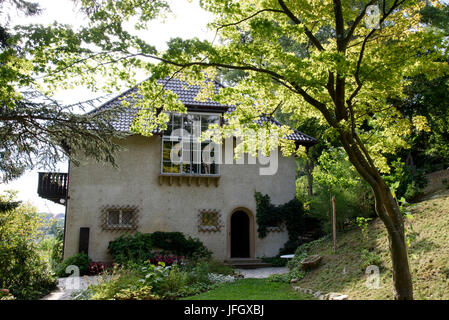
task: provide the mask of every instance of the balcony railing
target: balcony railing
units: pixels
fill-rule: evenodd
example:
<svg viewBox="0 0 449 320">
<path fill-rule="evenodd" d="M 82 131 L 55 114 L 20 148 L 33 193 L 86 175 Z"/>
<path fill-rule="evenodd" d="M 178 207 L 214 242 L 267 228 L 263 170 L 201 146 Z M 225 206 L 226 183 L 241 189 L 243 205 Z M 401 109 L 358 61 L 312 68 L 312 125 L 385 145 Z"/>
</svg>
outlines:
<svg viewBox="0 0 449 320">
<path fill-rule="evenodd" d="M 67 197 L 68 177 L 67 173 L 41 172 L 39 171 L 38 190 L 38 195 L 43 198 L 50 200 L 58 204 L 65 205 L 66 195 Z"/>
</svg>

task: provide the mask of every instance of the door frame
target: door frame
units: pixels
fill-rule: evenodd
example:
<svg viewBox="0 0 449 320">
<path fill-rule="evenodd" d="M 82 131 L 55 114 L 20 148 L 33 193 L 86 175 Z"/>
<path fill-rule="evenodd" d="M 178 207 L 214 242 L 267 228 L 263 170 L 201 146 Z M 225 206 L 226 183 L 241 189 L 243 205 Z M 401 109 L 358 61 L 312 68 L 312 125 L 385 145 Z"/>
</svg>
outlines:
<svg viewBox="0 0 449 320">
<path fill-rule="evenodd" d="M 254 238 L 255 232 L 254 233 L 255 227 L 254 214 L 248 209 L 244 207 L 237 207 L 234 209 L 228 214 L 227 219 L 227 258 L 230 259 L 240 259 L 238 258 L 231 258 L 231 218 L 233 214 L 239 211 L 246 213 L 249 219 L 249 252 L 250 256 L 247 258 L 255 258 L 255 236 Z"/>
</svg>

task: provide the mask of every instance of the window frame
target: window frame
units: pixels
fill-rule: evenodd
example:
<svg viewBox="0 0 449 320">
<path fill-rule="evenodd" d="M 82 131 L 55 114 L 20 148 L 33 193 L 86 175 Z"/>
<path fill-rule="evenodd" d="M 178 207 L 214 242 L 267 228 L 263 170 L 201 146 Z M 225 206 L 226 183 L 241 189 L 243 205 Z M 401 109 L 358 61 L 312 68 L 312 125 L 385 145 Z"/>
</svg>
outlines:
<svg viewBox="0 0 449 320">
<path fill-rule="evenodd" d="M 202 169 L 203 162 L 195 163 L 192 159 L 188 165 L 192 166 L 196 164 L 199 166 L 199 173 L 189 173 L 183 172 L 182 167 L 186 164 L 182 162 L 178 164 L 179 172 L 164 172 L 164 143 L 167 142 L 181 143 L 185 143 L 188 141 L 184 141 L 182 136 L 178 137 L 172 137 L 170 133 L 170 135 L 165 135 L 165 129 L 161 136 L 161 150 L 160 171 L 160 175 L 171 176 L 184 176 L 207 177 L 219 177 L 221 173 L 220 168 L 220 163 L 214 163 L 216 173 L 201 173 Z M 221 125 L 221 119 L 222 115 L 221 113 L 199 112 L 189 112 L 185 114 L 181 113 L 169 113 L 171 125 L 172 125 L 171 129 L 173 132 L 173 122 L 174 116 L 181 116 L 181 123 L 185 122 L 184 121 L 184 117 L 188 115 L 200 115 L 200 124 L 199 126 L 202 134 L 202 127 L 203 123 L 202 120 L 202 116 L 214 116 L 218 118 L 218 124 Z M 204 143 L 209 143 L 213 141 L 207 140 L 200 142 L 194 140 L 198 137 L 192 137 L 189 141 L 191 148 L 189 151 L 191 154 L 191 158 L 193 158 L 193 152 L 197 150 L 192 150 L 195 142 L 200 145 L 200 151 L 202 151 L 201 146 Z M 219 153 L 218 157 L 220 160 L 221 154 L 221 148 L 220 145 L 218 149 Z M 181 154 L 181 159 L 183 154 L 183 146 L 180 150 Z M 193 124 L 192 126 L 192 132 L 193 130 Z M 180 129 L 183 129 L 182 125 Z"/>
<path fill-rule="evenodd" d="M 131 212 L 131 215 L 135 215 L 136 211 L 132 209 L 126 208 L 110 208 L 106 210 L 106 224 L 107 228 L 120 229 L 130 229 L 134 227 L 134 226 L 131 220 L 131 222 L 127 224 L 123 224 L 123 213 L 124 211 Z M 110 215 L 112 211 L 117 212 L 118 210 L 119 216 L 119 220 L 118 224 L 112 224 L 108 221 L 110 221 Z"/>
</svg>

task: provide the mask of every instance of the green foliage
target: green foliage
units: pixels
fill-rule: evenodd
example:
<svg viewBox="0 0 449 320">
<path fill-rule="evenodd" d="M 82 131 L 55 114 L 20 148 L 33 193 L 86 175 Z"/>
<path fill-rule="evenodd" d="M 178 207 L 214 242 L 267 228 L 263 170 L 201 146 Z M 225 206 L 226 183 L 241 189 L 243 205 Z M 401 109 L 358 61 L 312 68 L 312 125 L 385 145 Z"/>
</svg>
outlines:
<svg viewBox="0 0 449 320">
<path fill-rule="evenodd" d="M 65 259 L 62 263 L 57 266 L 56 273 L 58 277 L 66 277 L 70 276 L 72 271 L 69 272 L 71 273 L 66 273 L 66 269 L 70 266 L 77 266 L 79 269 L 79 275 L 81 276 L 88 275 L 89 273 L 89 265 L 91 261 L 91 259 L 84 253 L 79 253 Z"/>
<path fill-rule="evenodd" d="M 189 258 L 197 259 L 211 256 L 211 251 L 206 248 L 202 242 L 198 239 L 190 237 L 186 238 L 181 232 L 155 232 L 146 234 L 138 233 L 131 235 L 122 235 L 109 243 L 108 249 L 113 258 L 114 262 L 120 264 L 126 264 L 132 262 L 142 262 L 152 257 L 154 251 L 161 251 L 164 253 L 170 253 Z"/>
<path fill-rule="evenodd" d="M 201 260 L 195 263 L 191 262 L 185 265 L 177 265 L 167 266 L 161 262 L 156 266 L 148 261 L 141 263 L 128 264 L 125 266 L 115 267 L 110 275 L 103 275 L 101 283 L 97 285 L 92 285 L 86 290 L 76 293 L 77 299 L 107 300 L 128 299 L 164 299 L 171 300 L 186 296 L 197 294 L 211 289 L 220 283 L 229 281 L 228 277 L 233 279 L 232 270 L 217 261 L 211 260 Z"/>
<path fill-rule="evenodd" d="M 0 300 L 15 300 L 15 297 L 11 294 L 9 292 L 5 292 L 0 290 Z"/>
<path fill-rule="evenodd" d="M 114 300 L 157 300 L 158 298 L 156 295 L 152 294 L 152 288 L 148 286 L 144 286 L 134 290 L 130 289 L 123 289 L 121 290 L 113 296 Z"/>
<path fill-rule="evenodd" d="M 357 217 L 355 222 L 356 224 L 360 229 L 362 233 L 364 239 L 367 239 L 368 234 L 368 228 L 369 224 L 368 224 L 372 219 L 373 218 Z"/>
<path fill-rule="evenodd" d="M 393 196 L 399 199 L 403 197 L 410 202 L 417 202 L 422 198 L 423 194 L 423 190 L 426 186 L 428 182 L 423 169 L 418 169 L 413 175 L 410 167 L 405 165 L 400 159 L 395 160 L 397 161 L 392 161 L 392 170 L 391 174 L 385 177 L 385 179 L 393 193 Z"/>
<path fill-rule="evenodd" d="M 356 186 L 352 187 L 344 188 L 337 186 L 333 186 L 332 190 L 332 194 L 335 198 L 337 227 L 337 230 L 343 230 L 352 224 L 356 217 L 362 216 L 367 218 L 375 215 L 374 208 L 374 201 L 372 192 L 366 184 L 360 181 Z M 324 184 L 318 179 L 314 180 L 314 193 L 313 197 L 309 197 L 306 190 L 307 184 L 304 176 L 296 180 L 297 196 L 307 204 L 307 214 L 319 220 L 323 232 L 327 234 L 332 232 L 331 207 L 331 200 L 328 185 Z M 315 166 L 314 175 L 320 176 L 320 168 Z"/>
<path fill-rule="evenodd" d="M 115 165 L 115 152 L 120 148 L 115 139 L 123 137 L 123 133 L 114 130 L 111 119 L 116 116 L 121 107 L 94 113 L 84 113 L 87 107 L 92 107 L 98 101 L 95 99 L 70 105 L 62 105 L 54 99 L 53 93 L 64 85 L 57 74 L 55 77 L 50 76 L 56 60 L 65 60 L 59 54 L 65 55 L 71 62 L 82 49 L 76 46 L 75 34 L 68 25 L 17 25 L 13 29 L 5 18 L 0 24 L 0 106 L 0 120 L 2 128 L 0 135 L 0 172 L 3 181 L 7 181 L 18 178 L 25 170 L 37 167 L 55 168 L 55 163 L 70 158 L 76 165 L 83 156 Z M 42 11 L 36 2 L 19 0 L 17 1 L 0 1 L 0 11 L 8 16 L 4 11 L 10 4 L 11 9 L 26 15 L 39 15 Z M 61 44 L 62 39 L 68 40 L 65 45 Z M 60 54 L 53 51 L 57 47 Z M 88 77 L 80 73 L 80 77 Z"/>
<path fill-rule="evenodd" d="M 0 211 L 0 289 L 8 289 L 11 294 L 18 299 L 32 299 L 37 298 L 51 291 L 56 286 L 56 280 L 50 271 L 49 265 L 40 255 L 37 242 L 42 238 L 41 229 L 43 225 L 43 221 L 37 212 L 36 208 L 27 203 L 17 206 L 13 209 L 4 211 Z M 0 203 L 14 202 L 15 192 L 10 192 L 5 195 L 0 195 Z"/>
<path fill-rule="evenodd" d="M 138 268 L 133 269 L 129 268 L 114 268 L 112 275 L 103 275 L 101 283 L 89 286 L 86 294 L 78 293 L 79 299 L 88 298 L 91 300 L 108 300 L 123 299 L 124 296 L 133 297 L 140 296 L 142 299 L 142 294 L 146 292 L 153 296 L 153 293 L 149 292 L 151 288 L 146 285 L 143 280 L 143 275 Z"/>
<path fill-rule="evenodd" d="M 63 247 L 63 230 L 58 230 L 56 236 L 52 236 L 44 238 L 39 244 L 40 250 L 43 255 L 46 259 L 54 272 L 62 261 Z"/>
<path fill-rule="evenodd" d="M 280 250 L 280 254 L 289 253 L 294 250 L 301 242 L 298 237 L 305 233 L 309 223 L 314 223 L 314 218 L 308 217 L 304 215 L 304 210 L 303 203 L 296 198 L 284 204 L 276 206 L 272 204 L 269 195 L 264 195 L 258 192 L 255 192 L 256 206 L 256 219 L 258 226 L 258 234 L 260 238 L 264 238 L 267 234 L 268 227 L 279 226 L 284 223 L 288 232 L 289 238 L 282 249 Z"/>
<path fill-rule="evenodd" d="M 153 232 L 151 236 L 153 247 L 160 249 L 164 251 L 171 252 L 177 255 L 181 256 L 202 258 L 211 256 L 211 251 L 207 249 L 204 245 L 199 239 L 190 237 L 186 238 L 181 232 Z"/>
<path fill-rule="evenodd" d="M 108 248 L 109 252 L 112 256 L 114 262 L 121 265 L 131 262 L 144 261 L 148 259 L 151 255 L 152 245 L 151 234 L 136 233 L 133 235 L 127 235 L 123 234 L 113 241 L 109 242 Z"/>
<path fill-rule="evenodd" d="M 369 250 L 365 248 L 361 250 L 360 259 L 360 267 L 364 272 L 368 266 L 373 265 L 374 265 L 380 268 L 382 267 L 382 262 L 381 258 L 375 251 Z"/>
<path fill-rule="evenodd" d="M 278 256 L 272 257 L 262 257 L 261 260 L 262 262 L 271 264 L 275 267 L 283 267 L 287 265 L 287 259 L 281 258 L 279 254 Z"/>
<path fill-rule="evenodd" d="M 306 271 L 296 268 L 292 269 L 290 269 L 288 273 L 280 274 L 274 274 L 270 275 L 267 279 L 267 281 L 274 282 L 290 283 L 292 279 L 300 280 L 304 278 L 306 274 Z"/>
</svg>

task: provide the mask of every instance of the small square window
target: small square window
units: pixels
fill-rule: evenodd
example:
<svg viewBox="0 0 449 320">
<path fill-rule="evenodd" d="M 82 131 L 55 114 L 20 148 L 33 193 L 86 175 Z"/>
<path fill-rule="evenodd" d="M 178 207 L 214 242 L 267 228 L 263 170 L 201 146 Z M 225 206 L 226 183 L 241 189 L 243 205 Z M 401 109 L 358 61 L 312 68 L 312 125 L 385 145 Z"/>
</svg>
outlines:
<svg viewBox="0 0 449 320">
<path fill-rule="evenodd" d="M 198 231 L 201 232 L 219 232 L 223 226 L 223 223 L 222 223 L 220 214 L 218 210 L 200 210 L 198 217 Z"/>
<path fill-rule="evenodd" d="M 102 225 L 103 229 L 108 230 L 133 230 L 137 228 L 137 214 L 138 212 L 137 207 L 117 207 L 106 207 L 102 209 L 102 213 L 101 217 Z"/>
</svg>

